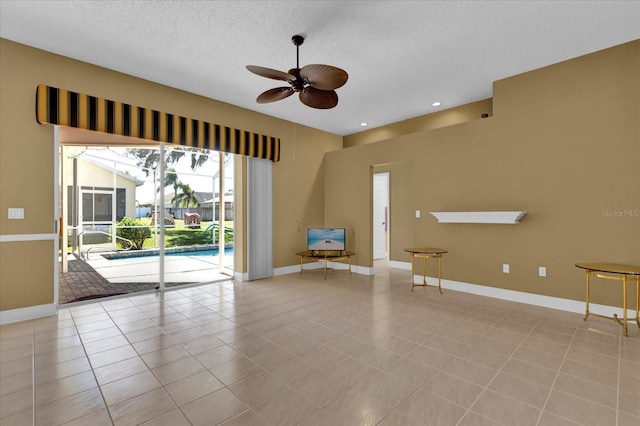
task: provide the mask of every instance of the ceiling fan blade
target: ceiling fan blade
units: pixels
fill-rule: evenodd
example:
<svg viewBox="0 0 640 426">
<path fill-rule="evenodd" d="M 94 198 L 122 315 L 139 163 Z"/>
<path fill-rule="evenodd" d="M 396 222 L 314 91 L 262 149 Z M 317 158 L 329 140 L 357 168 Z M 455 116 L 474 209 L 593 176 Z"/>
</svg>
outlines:
<svg viewBox="0 0 640 426">
<path fill-rule="evenodd" d="M 308 81 L 311 86 L 317 89 L 324 90 L 331 90 L 336 89 L 344 85 L 348 79 L 348 74 L 343 70 L 339 68 L 327 65 L 319 64 L 312 64 L 304 66 L 300 70 L 300 76 Z"/>
<path fill-rule="evenodd" d="M 260 76 L 272 79 L 286 81 L 295 80 L 295 77 L 290 74 L 280 71 L 268 68 L 252 65 L 247 65 L 246 68 L 251 72 Z"/>
<path fill-rule="evenodd" d="M 295 92 L 289 87 L 279 87 L 277 88 L 271 89 L 264 92 L 257 97 L 256 101 L 261 104 L 268 103 L 284 99 L 292 95 Z"/>
<path fill-rule="evenodd" d="M 338 94 L 333 90 L 320 90 L 313 87 L 306 87 L 304 90 L 300 91 L 299 97 L 301 102 L 310 107 L 318 109 L 329 109 L 335 107 L 338 102 Z"/>
</svg>

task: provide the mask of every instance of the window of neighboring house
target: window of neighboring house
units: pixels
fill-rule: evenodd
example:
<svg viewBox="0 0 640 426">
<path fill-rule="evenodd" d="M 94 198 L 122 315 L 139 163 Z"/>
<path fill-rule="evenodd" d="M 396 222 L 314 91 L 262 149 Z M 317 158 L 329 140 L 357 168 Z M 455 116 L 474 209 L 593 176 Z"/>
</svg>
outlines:
<svg viewBox="0 0 640 426">
<path fill-rule="evenodd" d="M 118 188 L 116 191 L 116 220 L 118 221 L 122 219 L 126 214 L 126 189 L 122 188 Z"/>
<path fill-rule="evenodd" d="M 82 196 L 82 216 L 85 222 L 110 222 L 112 219 L 112 198 L 111 194 L 84 192 Z M 121 220 L 126 214 L 126 189 L 122 188 L 116 188 L 116 221 Z M 68 217 L 69 225 L 72 225 L 73 197 L 73 190 L 72 186 L 68 186 Z M 111 188 L 102 188 L 82 187 L 83 190 L 111 190 Z"/>
</svg>

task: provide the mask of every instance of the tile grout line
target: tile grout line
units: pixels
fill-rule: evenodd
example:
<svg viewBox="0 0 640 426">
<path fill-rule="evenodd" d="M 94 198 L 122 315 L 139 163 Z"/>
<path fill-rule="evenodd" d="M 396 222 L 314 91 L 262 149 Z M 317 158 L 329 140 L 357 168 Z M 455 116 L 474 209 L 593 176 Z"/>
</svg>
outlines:
<svg viewBox="0 0 640 426">
<path fill-rule="evenodd" d="M 571 348 L 576 337 L 577 332 L 579 327 L 576 325 L 573 332 L 571 339 L 563 357 L 563 359 L 557 371 L 553 381 L 550 386 L 549 391 L 546 398 L 544 403 L 541 409 L 537 420 L 535 425 L 539 425 L 540 422 L 545 411 L 545 409 L 553 391 L 555 385 L 561 373 L 563 365 L 564 365 L 566 360 L 567 360 L 567 356 Z M 563 418 L 565 417 L 559 416 L 557 416 Z"/>
<path fill-rule="evenodd" d="M 160 384 L 160 386 L 167 394 L 176 407 L 184 417 L 187 421 L 191 422 L 181 408 L 174 399 L 169 392 L 165 389 L 165 385 L 161 382 L 153 371 L 153 370 L 147 363 L 142 356 L 134 346 L 134 344 L 128 339 L 126 334 L 115 321 L 114 324 L 122 334 L 137 355 L 139 359 L 143 362 L 147 369 Z M 161 334 L 169 338 L 182 348 L 181 344 L 177 342 L 167 334 L 164 331 L 161 325 L 157 324 L 152 318 L 137 305 L 134 304 L 135 308 L 154 324 L 154 326 L 160 328 Z M 148 419 L 143 420 L 143 422 L 146 422 L 164 415 L 168 413 L 172 410 L 162 413 L 155 417 Z M 157 304 L 165 303 L 162 296 L 155 300 Z M 106 310 L 103 305 L 103 307 L 111 319 L 113 319 L 110 312 Z M 194 356 L 189 353 L 192 358 L 201 365 L 202 365 Z M 153 389 L 136 396 L 142 395 L 145 393 L 151 392 L 156 389 Z M 111 418 L 111 412 L 107 405 L 107 409 L 109 412 Z M 206 367 L 202 366 L 205 370 L 210 371 Z M 154 289 L 154 294 L 158 293 Z M 128 399 L 136 398 L 134 397 Z"/>
<path fill-rule="evenodd" d="M 199 361 L 194 355 L 187 351 L 189 353 L 189 357 L 202 366 L 204 370 L 210 373 L 214 377 L 222 383 L 225 387 L 218 390 L 205 395 L 201 396 L 190 402 L 183 405 L 186 405 L 196 401 L 205 397 L 222 389 L 226 389 L 233 394 L 230 388 L 229 390 L 230 385 L 228 385 L 223 382 L 210 370 Z M 166 386 L 160 382 L 161 387 L 167 394 L 187 421 L 191 422 L 188 417 L 185 413 L 180 406 L 166 389 Z M 142 357 L 135 348 L 131 342 L 128 342 L 136 352 L 142 361 L 147 366 L 149 373 L 150 371 L 159 382 L 158 378 L 151 367 L 146 363 Z M 162 330 L 162 334 L 172 339 L 176 344 L 186 351 L 186 350 L 183 346 L 183 344 L 176 341 L 167 334 L 165 332 L 160 325 L 154 325 Z M 233 418 L 241 415 L 248 411 L 252 410 L 254 408 L 250 406 L 247 409 L 235 415 L 230 418 L 223 420 L 222 423 L 230 421 Z M 194 300 L 192 296 L 186 295 L 182 295 L 188 298 L 192 301 L 201 306 L 205 307 L 214 313 L 219 313 Z M 137 306 L 136 307 L 138 310 L 155 324 L 155 321 L 151 318 Z M 159 415 L 150 419 L 144 421 L 148 421 L 159 417 L 169 412 L 159 414 Z M 187 319 L 193 322 L 190 318 L 186 316 L 180 311 L 175 311 L 183 315 Z M 224 344 L 229 347 L 235 351 L 235 349 L 226 342 L 223 341 Z M 165 303 L 165 300 L 158 300 L 157 303 Z M 120 330 L 123 334 L 124 338 L 128 340 L 125 333 Z M 202 327 L 196 323 L 193 324 L 197 327 Z M 210 333 L 212 337 L 216 337 L 214 333 Z M 227 320 L 231 321 L 229 318 L 222 316 Z M 120 328 L 116 323 L 116 327 Z"/>
<path fill-rule="evenodd" d="M 522 340 L 512 352 L 509 357 L 502 365 L 497 371 L 489 382 L 471 404 L 465 413 L 457 423 L 458 426 L 462 420 L 471 412 L 473 407 L 489 388 L 495 379 L 502 371 L 507 363 L 513 358 L 513 354 L 517 352 L 518 349 L 522 347 L 523 342 L 530 336 L 538 325 L 543 321 L 540 317 L 536 323 Z M 495 324 L 490 327 L 495 329 Z M 492 418 L 488 420 L 494 421 Z M 494 422 L 499 423 L 498 420 Z"/>
<path fill-rule="evenodd" d="M 451 375 L 443 369 L 452 362 L 457 359 L 462 359 L 471 363 L 476 364 L 475 362 L 461 358 L 460 358 L 459 354 L 454 356 L 449 362 L 445 363 L 442 367 L 438 368 L 432 367 L 439 372 L 435 374 L 426 381 L 422 385 L 418 386 L 416 390 L 410 394 L 394 407 L 393 408 L 390 413 L 383 417 L 377 424 L 380 424 L 387 418 L 401 405 L 415 394 L 425 387 L 437 374 L 442 373 L 449 375 Z M 438 349 L 427 346 L 426 343 L 436 337 L 442 337 L 449 338 L 443 334 L 435 334 L 425 341 L 424 344 L 417 344 L 419 345 L 444 354 L 450 354 L 447 352 L 445 352 Z M 459 406 L 458 404 L 443 397 L 439 396 L 445 400 L 450 402 L 455 405 Z M 464 418 L 470 409 L 470 407 L 461 418 L 460 421 Z M 465 318 L 471 315 L 474 312 L 470 312 L 461 319 Z M 495 324 L 505 317 L 504 316 L 496 320 Z M 407 353 L 400 358 L 403 359 L 407 358 Z M 458 378 L 464 381 L 467 381 L 463 378 Z M 466 344 L 465 342 L 458 342 Z M 467 382 L 473 384 L 473 382 Z M 424 390 L 430 393 L 432 392 Z M 494 325 L 491 326 L 493 329 Z M 409 351 L 409 353 L 413 351 Z"/>
<path fill-rule="evenodd" d="M 101 396 L 106 411 L 112 424 L 115 424 L 112 417 L 109 409 L 104 395 L 101 387 L 96 376 L 95 371 L 88 354 L 86 350 L 85 343 L 82 338 L 82 333 L 78 330 L 78 326 L 76 322 L 76 318 L 70 308 L 68 311 L 70 316 L 72 320 L 80 341 L 81 346 L 91 370 L 91 372 Z M 109 317 L 111 321 L 112 319 L 109 314 L 99 302 L 98 304 L 101 308 Z"/>
<path fill-rule="evenodd" d="M 461 359 L 475 364 L 482 365 L 473 361 L 465 359 L 460 357 L 460 354 L 457 354 L 447 363 L 438 369 L 439 373 L 443 373 L 448 375 L 452 375 L 444 370 L 450 363 L 457 359 Z M 470 405 L 469 408 L 465 409 L 465 412 L 460 419 L 456 424 L 457 425 L 465 418 L 471 409 L 471 408 L 484 392 L 484 389 Z M 499 318 L 497 318 L 495 322 L 488 328 L 483 333 L 480 338 L 488 331 L 492 328 L 495 328 L 495 325 L 505 318 L 506 314 L 504 314 Z M 476 384 L 458 376 L 453 376 L 472 384 L 476 385 Z M 470 316 L 475 312 L 469 312 L 466 316 L 460 319 L 465 319 Z M 454 404 L 459 406 L 458 404 L 443 397 L 440 397 Z M 423 386 L 427 384 L 433 377 L 423 385 Z M 500 371 L 499 369 L 496 373 L 496 376 Z M 481 314 L 479 314 L 485 316 L 487 315 Z M 467 345 L 470 347 L 472 345 Z M 513 351 L 517 350 L 517 348 Z"/>
<path fill-rule="evenodd" d="M 431 377 L 424 383 L 420 386 L 413 392 L 404 399 L 398 404 L 394 407 L 392 411 L 380 420 L 377 424 L 379 424 L 387 418 L 401 405 L 416 393 L 425 387 L 437 374 L 442 373 L 449 375 L 451 375 L 444 370 L 444 368 L 456 359 L 460 359 L 476 364 L 474 361 L 466 360 L 465 358 L 461 358 L 459 354 L 457 354 L 448 362 L 439 368 L 432 367 L 439 372 Z M 441 353 L 450 354 L 435 348 L 432 348 L 424 344 L 419 344 L 419 345 Z M 445 335 L 441 334 L 436 334 L 431 337 L 424 343 L 426 343 L 436 337 L 442 337 L 449 338 Z M 450 402 L 455 405 L 460 406 L 453 401 L 451 401 L 446 398 L 439 396 L 445 400 Z M 465 411 L 465 414 L 461 417 L 460 421 L 466 416 L 470 409 L 470 408 Z M 459 378 L 458 376 L 453 376 L 455 377 L 472 384 L 476 384 L 472 382 L 469 382 L 463 378 Z M 495 324 L 504 318 L 504 316 L 496 320 Z M 464 318 L 469 316 L 474 312 L 469 312 Z M 400 358 L 402 359 L 407 357 L 406 353 Z M 491 324 L 491 328 L 495 327 Z M 465 342 L 458 342 L 466 344 Z M 500 370 L 498 370 L 497 375 Z M 430 393 L 430 391 L 425 391 Z M 467 344 L 467 346 L 471 346 Z M 518 349 L 516 348 L 514 351 Z M 456 339 L 451 339 L 454 340 Z M 475 404 L 475 399 L 474 402 Z M 460 407 L 463 408 L 465 407 Z"/>
<path fill-rule="evenodd" d="M 576 395 L 562 390 L 556 390 L 561 393 L 575 398 L 586 402 L 590 404 L 595 405 L 613 410 L 616 410 L 607 405 L 603 404 L 599 402 L 595 402 L 581 396 Z M 573 374 L 568 372 L 562 373 L 573 378 L 577 378 L 585 381 L 589 381 L 599 386 L 613 388 L 615 387 L 604 384 L 599 384 L 599 383 Z M 570 360 L 585 365 L 596 368 L 601 368 L 588 363 L 583 362 L 578 360 Z M 575 421 L 566 418 L 556 414 L 553 414 L 561 418 L 569 421 L 575 423 Z M 610 357 L 609 355 L 601 354 L 589 350 L 585 350 L 595 354 Z M 614 370 L 605 369 L 613 372 Z M 569 349 L 571 349 L 571 345 L 570 343 Z M 561 366 L 565 363 L 563 359 L 563 363 Z M 577 333 L 578 328 L 576 328 Z M 581 337 L 576 337 L 579 339 Z M 614 346 L 609 344 L 608 344 L 610 346 Z M 620 359 L 618 362 L 620 363 Z M 554 382 L 555 385 L 555 379 Z"/>
<path fill-rule="evenodd" d="M 244 414 L 251 411 L 259 418 L 265 421 L 264 417 L 254 410 L 257 407 L 266 403 L 281 394 L 288 391 L 293 391 L 303 399 L 314 403 L 314 401 L 310 400 L 291 385 L 273 374 L 261 365 L 253 360 L 245 354 L 239 351 L 230 344 L 220 339 L 224 344 L 256 364 L 260 367 L 265 374 L 272 376 L 283 383 L 286 387 L 286 390 L 272 396 L 253 406 L 249 405 L 246 401 L 242 401 L 248 405 L 247 409 L 232 416 L 217 424 L 219 425 L 223 425 Z M 265 332 L 258 333 L 248 329 L 250 331 L 257 336 L 264 339 L 269 342 L 278 346 L 282 346 L 262 335 Z M 238 395 L 237 395 L 229 388 L 236 383 L 228 385 L 225 384 L 225 388 L 238 399 L 240 399 Z M 219 312 L 211 310 L 213 312 L 220 315 L 227 320 L 235 323 L 232 318 L 227 317 Z M 302 420 L 301 423 L 305 422 L 310 418 L 317 414 L 316 412 L 310 416 Z M 319 412 L 322 412 L 325 408 L 318 405 L 320 408 Z M 213 372 L 203 366 L 208 371 L 217 378 Z M 247 380 L 254 375 L 236 382 Z M 299 356 L 293 353 L 293 357 L 299 358 Z M 244 328 L 247 324 L 243 325 L 236 325 Z M 219 338 L 213 333 L 211 333 L 212 336 Z M 317 342 L 324 346 L 326 345 L 321 342 Z M 248 324 L 254 323 L 252 321 Z M 224 384 L 219 378 L 219 380 Z M 269 329 L 268 331 L 273 329 Z"/>
<path fill-rule="evenodd" d="M 376 424 L 381 424 L 386 419 L 399 407 L 406 401 L 419 391 L 437 375 L 436 373 L 435 375 L 431 377 L 421 385 L 416 387 L 416 389 L 408 395 L 401 401 L 399 403 L 392 407 L 391 411 L 386 415 L 379 420 Z M 419 343 L 397 336 L 399 339 L 406 340 L 410 342 L 415 343 L 420 346 L 445 354 L 449 354 L 448 353 L 435 348 L 431 348 L 425 345 L 427 342 L 435 338 L 438 334 L 434 334 L 423 343 Z M 396 362 L 402 359 L 412 359 L 407 358 L 407 355 L 417 348 L 415 348 L 400 357 Z M 372 367 L 378 370 L 378 373 L 388 374 L 387 372 L 377 367 L 373 366 Z M 357 361 L 361 361 L 357 359 L 352 356 L 347 354 L 347 356 Z M 441 368 L 433 368 L 439 372 L 442 372 Z M 405 328 L 410 327 L 404 324 L 400 324 Z M 445 366 L 452 362 L 457 356 L 450 361 Z M 355 339 L 363 341 L 357 338 Z M 446 337 L 445 335 L 441 337 Z"/>
</svg>

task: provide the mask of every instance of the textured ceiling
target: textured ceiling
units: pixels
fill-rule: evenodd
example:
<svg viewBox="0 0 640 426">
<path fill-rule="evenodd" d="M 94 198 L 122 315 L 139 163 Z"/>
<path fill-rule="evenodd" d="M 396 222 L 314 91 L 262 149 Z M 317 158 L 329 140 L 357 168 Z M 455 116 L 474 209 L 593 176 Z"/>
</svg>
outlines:
<svg viewBox="0 0 640 426">
<path fill-rule="evenodd" d="M 341 135 L 363 131 L 360 122 L 368 122 L 370 128 L 433 112 L 432 101 L 441 101 L 443 109 L 491 97 L 493 81 L 640 38 L 640 2 L 636 1 L 100 1 L 21 1 L 0 0 L 0 37 L 232 104 Z M 321 63 L 344 68 L 350 75 L 348 83 L 338 90 L 339 104 L 332 110 L 317 110 L 306 107 L 294 96 L 274 103 L 260 105 L 255 102 L 257 95 L 282 83 L 252 74 L 244 68 L 249 64 L 285 71 L 295 66 L 296 54 L 291 38 L 295 33 L 307 37 L 300 49 L 300 64 Z"/>
</svg>

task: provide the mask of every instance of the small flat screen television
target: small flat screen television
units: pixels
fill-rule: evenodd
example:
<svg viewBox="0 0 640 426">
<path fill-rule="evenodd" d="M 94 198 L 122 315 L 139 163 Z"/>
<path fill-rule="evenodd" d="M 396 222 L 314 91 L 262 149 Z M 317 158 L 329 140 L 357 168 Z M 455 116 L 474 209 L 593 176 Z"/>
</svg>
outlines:
<svg viewBox="0 0 640 426">
<path fill-rule="evenodd" d="M 321 251 L 346 251 L 346 232 L 345 228 L 308 228 L 307 233 L 307 250 L 314 252 Z"/>
</svg>

